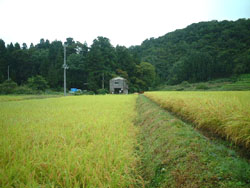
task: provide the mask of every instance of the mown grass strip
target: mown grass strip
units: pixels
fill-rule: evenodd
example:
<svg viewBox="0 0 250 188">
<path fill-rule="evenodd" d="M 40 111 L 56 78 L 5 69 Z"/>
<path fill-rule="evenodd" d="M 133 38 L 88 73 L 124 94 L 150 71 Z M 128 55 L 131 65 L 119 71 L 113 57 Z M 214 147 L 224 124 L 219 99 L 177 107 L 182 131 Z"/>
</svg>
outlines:
<svg viewBox="0 0 250 188">
<path fill-rule="evenodd" d="M 233 151 L 222 145 L 214 143 L 193 129 L 193 127 L 181 121 L 168 113 L 159 106 L 143 96 L 139 96 L 137 100 L 137 107 L 138 115 L 136 124 L 140 127 L 140 131 L 138 135 L 138 139 L 141 146 L 139 149 L 141 157 L 141 170 L 143 173 L 143 177 L 146 183 L 147 187 L 180 187 L 184 188 L 217 187 L 231 188 L 242 187 L 250 187 L 250 165 L 246 160 L 242 159 Z"/>
<path fill-rule="evenodd" d="M 250 91 L 235 91 L 233 92 L 147 92 L 145 95 L 157 103 L 162 107 L 176 114 L 182 118 L 193 123 L 197 128 L 209 131 L 231 141 L 237 145 L 242 146 L 250 152 Z"/>
<path fill-rule="evenodd" d="M 137 142 L 136 136 L 137 130 L 133 123 L 136 114 L 135 109 L 136 95 L 113 96 L 107 95 L 105 96 L 88 96 L 53 98 L 42 100 L 26 100 L 11 102 L 4 102 L 0 104 L 0 187 L 90 187 L 141 187 L 142 182 L 136 168 L 140 158 L 134 153 Z"/>
</svg>

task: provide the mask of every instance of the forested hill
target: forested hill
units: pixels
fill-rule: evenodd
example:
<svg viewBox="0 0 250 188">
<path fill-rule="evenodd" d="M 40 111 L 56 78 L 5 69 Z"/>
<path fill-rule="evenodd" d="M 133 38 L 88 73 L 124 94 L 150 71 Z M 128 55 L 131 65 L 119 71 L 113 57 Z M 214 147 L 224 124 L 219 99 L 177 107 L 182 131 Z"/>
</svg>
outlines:
<svg viewBox="0 0 250 188">
<path fill-rule="evenodd" d="M 134 46 L 129 49 L 135 53 L 138 53 L 141 60 L 152 63 L 156 68 L 157 74 L 161 81 L 166 81 L 170 84 L 176 84 L 185 80 L 190 82 L 205 81 L 215 78 L 232 76 L 233 74 L 250 73 L 250 19 L 240 19 L 236 21 L 219 21 L 202 22 L 190 25 L 184 29 L 176 30 L 161 37 L 148 39 L 143 42 L 141 46 Z"/>
<path fill-rule="evenodd" d="M 129 83 L 129 91 L 134 92 L 145 90 L 160 83 L 177 84 L 183 81 L 195 82 L 206 81 L 211 79 L 227 77 L 235 74 L 250 73 L 250 19 L 241 19 L 235 22 L 229 21 L 217 22 L 219 21 L 204 22 L 193 24 L 184 29 L 174 31 L 156 39 L 152 38 L 143 42 L 141 46 L 133 46 L 129 48 L 122 46 L 113 47 L 108 38 L 102 37 L 97 37 L 89 47 L 86 43 L 81 43 L 71 38 L 67 38 L 65 44 L 67 44 L 67 63 L 69 67 L 67 71 L 67 85 L 68 89 L 73 87 L 96 92 L 102 88 L 102 80 L 104 79 L 105 90 L 109 90 L 109 80 L 115 76 L 121 76 L 127 79 Z M 63 42 L 56 40 L 52 42 L 41 38 L 40 43 L 27 47 L 26 43 L 21 44 L 16 43 L 5 44 L 4 40 L 0 38 L 0 93 L 2 88 L 10 88 L 9 83 L 5 83 L 8 78 L 8 67 L 9 69 L 9 78 L 17 85 L 21 87 L 32 86 L 36 79 L 40 88 L 41 82 L 45 83 L 43 89 L 48 88 L 59 90 L 63 89 L 63 71 L 62 67 L 64 54 L 63 47 Z M 2 89 L 3 93 L 7 89 Z"/>
</svg>

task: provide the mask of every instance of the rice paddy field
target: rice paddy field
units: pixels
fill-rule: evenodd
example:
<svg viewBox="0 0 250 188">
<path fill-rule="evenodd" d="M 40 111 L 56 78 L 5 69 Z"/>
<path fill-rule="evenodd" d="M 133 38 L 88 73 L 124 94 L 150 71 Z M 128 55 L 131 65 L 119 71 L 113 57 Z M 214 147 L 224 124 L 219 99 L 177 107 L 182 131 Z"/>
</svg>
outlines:
<svg viewBox="0 0 250 188">
<path fill-rule="evenodd" d="M 135 109 L 136 95 L 130 95 L 128 96 L 86 96 L 53 98 L 26 100 L 24 98 L 12 96 L 0 96 L 0 187 L 129 187 L 140 186 L 141 180 L 137 172 L 136 167 L 139 160 L 134 150 L 137 145 L 136 134 L 138 129 L 132 124 L 136 114 Z"/>
<path fill-rule="evenodd" d="M 193 123 L 197 128 L 217 134 L 229 140 L 238 145 L 245 147 L 249 152 L 250 148 L 250 91 L 246 91 L 216 92 L 200 92 L 149 92 L 145 93 L 146 96 L 158 104 L 162 107 L 188 121 Z"/>
<path fill-rule="evenodd" d="M 116 188 L 139 187 L 181 187 L 185 188 L 212 187 L 250 187 L 250 166 L 249 159 L 242 158 L 237 152 L 226 146 L 212 141 L 188 124 L 179 119 L 178 116 L 193 123 L 198 128 L 226 138 L 238 145 L 243 146 L 249 153 L 250 143 L 250 92 L 147 92 L 143 95 L 107 95 L 58 97 L 48 96 L 0 96 L 0 187 L 79 187 L 83 188 L 102 187 Z M 168 113 L 165 109 L 173 113 Z"/>
<path fill-rule="evenodd" d="M 220 141 L 208 138 L 198 131 L 190 124 L 184 122 L 171 114 L 149 99 L 142 95 L 140 95 L 137 100 L 137 106 L 138 114 L 136 124 L 139 128 L 138 141 L 140 144 L 140 152 L 138 152 L 141 156 L 142 176 L 145 182 L 145 187 L 152 188 L 224 188 L 250 188 L 250 161 L 240 157 L 238 153 Z"/>
</svg>

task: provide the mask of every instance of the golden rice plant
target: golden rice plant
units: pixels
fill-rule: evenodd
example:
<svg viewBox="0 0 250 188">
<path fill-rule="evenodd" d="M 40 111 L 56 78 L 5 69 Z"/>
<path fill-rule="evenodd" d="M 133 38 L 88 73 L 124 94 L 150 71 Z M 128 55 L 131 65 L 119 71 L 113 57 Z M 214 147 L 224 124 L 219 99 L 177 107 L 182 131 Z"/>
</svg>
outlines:
<svg viewBox="0 0 250 188">
<path fill-rule="evenodd" d="M 163 107 L 172 112 L 180 116 L 185 119 L 194 123 L 196 127 L 210 131 L 220 135 L 232 141 L 236 144 L 241 145 L 249 149 L 250 147 L 250 91 L 234 91 L 230 92 L 226 92 L 149 92 L 145 93 L 145 95 Z"/>
<path fill-rule="evenodd" d="M 125 96 L 115 96 L 107 95 L 105 96 L 75 96 L 69 97 L 27 100 L 11 102 L 0 102 L 0 187 L 132 187 L 141 186 L 141 181 L 136 168 L 139 158 L 135 153 L 136 141 L 136 134 L 137 130 L 133 123 L 135 115 L 135 106 L 136 96 L 129 95 Z"/>
</svg>

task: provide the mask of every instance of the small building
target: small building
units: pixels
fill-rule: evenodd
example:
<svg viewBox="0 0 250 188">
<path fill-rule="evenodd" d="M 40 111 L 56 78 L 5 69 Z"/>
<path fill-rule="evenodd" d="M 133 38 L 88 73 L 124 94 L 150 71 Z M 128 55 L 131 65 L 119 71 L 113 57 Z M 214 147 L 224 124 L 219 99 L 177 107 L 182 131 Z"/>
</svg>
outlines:
<svg viewBox="0 0 250 188">
<path fill-rule="evenodd" d="M 115 94 L 128 94 L 128 85 L 127 80 L 121 77 L 116 77 L 110 80 L 110 93 Z"/>
</svg>

